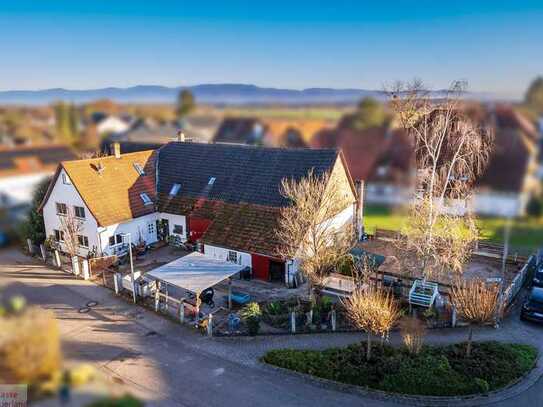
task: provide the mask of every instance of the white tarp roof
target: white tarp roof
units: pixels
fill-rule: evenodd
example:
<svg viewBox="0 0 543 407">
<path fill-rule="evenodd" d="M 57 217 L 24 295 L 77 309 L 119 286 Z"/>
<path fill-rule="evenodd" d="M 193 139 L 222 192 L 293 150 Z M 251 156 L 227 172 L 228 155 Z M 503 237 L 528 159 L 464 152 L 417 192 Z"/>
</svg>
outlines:
<svg viewBox="0 0 543 407">
<path fill-rule="evenodd" d="M 204 290 L 217 284 L 231 276 L 243 270 L 246 266 L 220 260 L 205 255 L 197 252 L 194 252 L 186 256 L 182 257 L 148 272 L 146 275 L 155 279 L 161 280 L 173 285 L 190 291 L 199 294 Z"/>
</svg>

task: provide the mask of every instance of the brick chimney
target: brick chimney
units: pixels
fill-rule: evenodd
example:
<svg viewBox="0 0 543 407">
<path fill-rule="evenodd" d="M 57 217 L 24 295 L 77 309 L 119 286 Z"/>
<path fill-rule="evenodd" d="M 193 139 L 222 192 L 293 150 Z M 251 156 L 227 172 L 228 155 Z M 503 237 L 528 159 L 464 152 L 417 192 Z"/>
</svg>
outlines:
<svg viewBox="0 0 543 407">
<path fill-rule="evenodd" d="M 120 143 L 118 142 L 114 142 L 112 145 L 113 155 L 114 153 L 115 158 L 119 159 L 121 156 Z"/>
</svg>

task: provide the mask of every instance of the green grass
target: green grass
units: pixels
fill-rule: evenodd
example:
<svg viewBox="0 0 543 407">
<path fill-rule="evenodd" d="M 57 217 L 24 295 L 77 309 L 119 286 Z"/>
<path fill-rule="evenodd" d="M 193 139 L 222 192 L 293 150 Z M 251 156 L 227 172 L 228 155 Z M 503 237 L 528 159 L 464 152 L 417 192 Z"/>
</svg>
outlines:
<svg viewBox="0 0 543 407">
<path fill-rule="evenodd" d="M 537 350 L 531 346 L 493 342 L 473 343 L 472 354 L 468 359 L 465 355 L 465 343 L 439 347 L 426 347 L 417 355 L 409 354 L 405 348 L 374 345 L 370 362 L 365 359 L 365 343 L 355 344 L 345 348 L 333 348 L 322 351 L 285 349 L 269 351 L 262 359 L 265 363 L 326 379 L 395 393 L 434 396 L 451 396 L 483 393 L 501 388 L 518 379 L 533 367 L 537 356 Z"/>
<path fill-rule="evenodd" d="M 517 249 L 525 251 L 533 251 L 543 246 L 543 223 L 542 219 L 524 218 L 522 219 L 514 219 L 511 231 L 510 244 L 512 249 Z M 392 211 L 388 208 L 381 206 L 368 206 L 364 208 L 365 228 L 368 233 L 374 233 L 376 228 L 383 229 L 396 230 L 400 230 L 406 219 L 405 214 L 398 211 Z M 478 225 L 483 239 L 495 243 L 503 243 L 504 239 L 504 233 L 507 220 L 503 218 L 492 218 L 484 217 L 477 220 Z"/>
<path fill-rule="evenodd" d="M 348 111 L 352 110 L 347 108 L 331 106 L 313 107 L 301 107 L 297 108 L 276 106 L 272 107 L 249 107 L 229 107 L 224 109 L 224 113 L 227 115 L 244 116 L 255 116 L 263 118 L 290 119 L 303 119 L 338 120 Z"/>
</svg>

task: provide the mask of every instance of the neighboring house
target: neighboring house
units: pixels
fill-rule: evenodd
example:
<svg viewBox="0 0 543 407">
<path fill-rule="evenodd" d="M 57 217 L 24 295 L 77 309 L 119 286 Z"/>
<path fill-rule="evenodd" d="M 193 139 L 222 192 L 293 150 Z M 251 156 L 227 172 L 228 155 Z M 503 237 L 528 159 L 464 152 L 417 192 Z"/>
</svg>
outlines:
<svg viewBox="0 0 543 407">
<path fill-rule="evenodd" d="M 216 133 L 212 141 L 214 143 L 238 144 L 255 145 L 265 145 L 265 139 L 267 130 L 267 126 L 258 119 L 254 118 L 240 117 L 228 117 L 223 120 Z"/>
<path fill-rule="evenodd" d="M 96 159 L 61 163 L 43 206 L 47 235 L 59 235 L 58 204 L 64 204 L 69 208 L 82 207 L 85 214 L 87 247 L 82 248 L 82 256 L 95 247 L 97 253 L 113 253 L 120 233 L 130 232 L 135 242 L 140 235 L 147 244 L 175 235 L 183 241 L 199 242 L 203 252 L 214 258 L 233 262 L 250 267 L 255 278 L 291 284 L 297 271 L 296 261 L 281 259 L 276 251 L 280 244 L 276 235 L 281 208 L 289 203 L 280 193 L 281 180 L 285 178 L 301 179 L 311 171 L 318 175 L 328 171 L 341 180 L 345 192 L 352 197 L 352 203 L 333 220 L 339 225 L 357 221 L 358 205 L 356 192 L 341 153 L 336 150 L 285 149 L 215 144 L 171 142 L 157 150 Z M 137 162 L 144 167 L 145 175 L 140 177 L 133 167 Z M 146 192 L 151 202 L 146 206 L 141 197 Z M 66 185 L 63 174 L 67 174 L 70 183 Z M 60 217 L 65 209 L 60 206 Z M 95 168 L 102 168 L 101 175 Z"/>
<path fill-rule="evenodd" d="M 52 175 L 60 161 L 75 159 L 77 154 L 68 147 L 61 145 L 52 145 L 50 146 L 39 146 L 8 148 L 0 148 L 0 210 L 6 210 L 10 218 L 19 218 L 24 215 L 32 199 L 35 188 L 39 183 L 47 177 Z"/>
<path fill-rule="evenodd" d="M 102 119 L 96 123 L 96 127 L 98 134 L 113 134 L 122 133 L 128 130 L 131 126 L 129 121 L 117 116 L 107 116 Z"/>
<path fill-rule="evenodd" d="M 467 113 L 472 115 L 479 114 L 476 118 L 490 127 L 495 135 L 494 148 L 487 167 L 482 175 L 477 179 L 475 193 L 471 201 L 453 205 L 455 211 L 463 212 L 468 205 L 478 214 L 493 216 L 523 216 L 530 197 L 539 192 L 538 168 L 539 135 L 534 125 L 508 105 L 499 105 L 484 109 L 479 106 L 475 113 Z M 324 130 L 316 134 L 311 144 L 316 148 L 341 148 L 344 153 L 353 179 L 364 179 L 366 183 L 364 202 L 373 204 L 395 205 L 405 203 L 412 194 L 412 184 L 414 167 L 412 142 L 404 131 L 397 129 L 388 129 L 384 127 L 356 130 L 340 125 L 336 129 Z"/>
<path fill-rule="evenodd" d="M 472 204 L 475 212 L 484 215 L 516 216 L 525 215 L 526 207 L 531 197 L 540 192 L 540 181 L 538 177 L 539 135 L 534 125 L 511 107 L 503 105 L 497 105 L 491 113 L 491 118 L 494 122 L 495 147 L 490 159 L 488 166 L 476 184 L 477 190 Z"/>
<path fill-rule="evenodd" d="M 90 252 L 101 254 L 114 254 L 123 243 L 123 234 L 130 233 L 133 243 L 144 241 L 149 244 L 157 241 L 155 208 L 156 200 L 155 186 L 156 178 L 156 151 L 146 151 L 134 153 L 82 160 L 66 161 L 59 164 L 41 207 L 44 219 L 46 235 L 54 238 L 60 243 L 61 249 L 66 250 L 64 243 L 65 238 L 61 218 L 70 215 L 81 223 L 79 242 L 79 255 L 85 257 Z"/>
<path fill-rule="evenodd" d="M 335 129 L 326 129 L 318 132 L 312 140 L 311 144 L 313 148 L 340 148 L 344 153 L 349 170 L 354 180 L 365 180 L 364 202 L 374 204 L 397 205 L 405 202 L 408 198 L 408 191 L 412 181 L 413 159 L 413 147 L 407 134 L 399 129 L 390 129 L 386 127 L 376 127 L 363 130 L 357 130 L 346 127 L 339 127 Z"/>
</svg>

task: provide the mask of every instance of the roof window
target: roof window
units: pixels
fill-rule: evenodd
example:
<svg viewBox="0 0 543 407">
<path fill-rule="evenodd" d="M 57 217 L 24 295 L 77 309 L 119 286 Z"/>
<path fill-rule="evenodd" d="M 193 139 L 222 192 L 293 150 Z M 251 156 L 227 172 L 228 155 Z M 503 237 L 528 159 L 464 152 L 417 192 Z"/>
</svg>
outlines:
<svg viewBox="0 0 543 407">
<path fill-rule="evenodd" d="M 140 196 L 144 204 L 145 205 L 149 205 L 153 203 L 151 199 L 148 195 L 147 193 L 141 193 Z"/>
<path fill-rule="evenodd" d="M 141 177 L 145 175 L 145 172 L 142 166 L 138 163 L 134 163 L 133 165 L 135 169 Z"/>
<path fill-rule="evenodd" d="M 169 193 L 170 196 L 176 196 L 178 193 L 181 187 L 181 185 L 177 183 L 174 183 L 171 188 L 170 192 Z"/>
<path fill-rule="evenodd" d="M 216 179 L 215 177 L 210 177 L 209 182 L 208 180 L 208 185 L 213 185 Z"/>
</svg>

